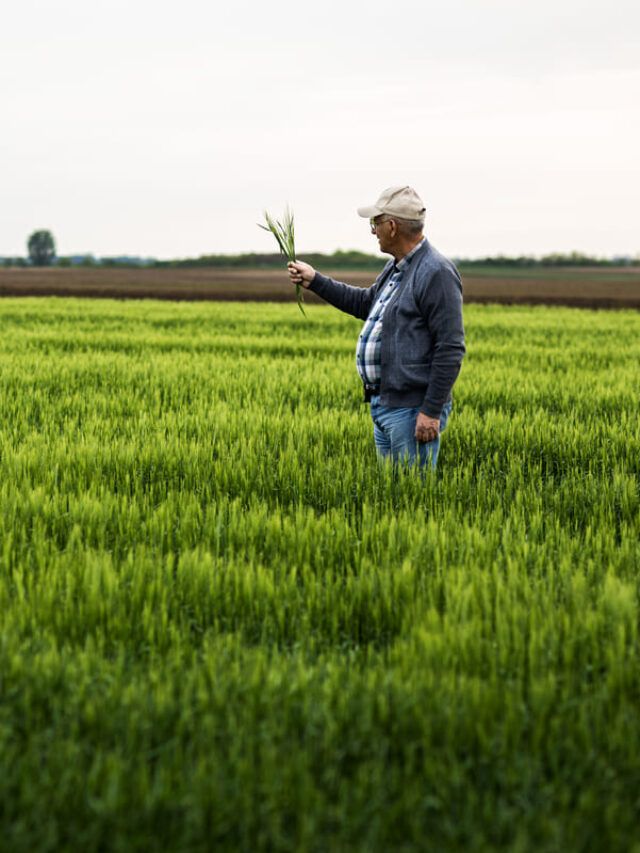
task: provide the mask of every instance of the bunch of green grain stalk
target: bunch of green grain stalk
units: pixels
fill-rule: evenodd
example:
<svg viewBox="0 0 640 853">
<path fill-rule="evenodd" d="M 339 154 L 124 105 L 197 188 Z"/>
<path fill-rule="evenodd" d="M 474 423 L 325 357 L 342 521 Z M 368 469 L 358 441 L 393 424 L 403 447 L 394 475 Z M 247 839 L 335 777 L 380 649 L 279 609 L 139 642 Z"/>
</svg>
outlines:
<svg viewBox="0 0 640 853">
<path fill-rule="evenodd" d="M 272 233 L 276 239 L 281 253 L 289 262 L 296 262 L 294 215 L 287 206 L 282 221 L 274 219 L 265 210 L 264 214 L 266 225 L 259 224 L 259 227 Z M 303 288 L 301 284 L 295 283 L 297 302 L 301 312 L 306 316 L 303 305 Z"/>
<path fill-rule="evenodd" d="M 407 471 L 401 478 L 376 463 L 368 418 L 352 365 L 358 322 L 322 306 L 309 307 L 304 330 L 286 306 L 16 299 L 0 302 L 0 611 L 1 846 L 13 853 L 38 850 L 459 851 L 638 850 L 640 759 L 639 697 L 640 427 L 637 416 L 640 314 L 473 306 L 465 308 L 469 351 L 456 391 L 454 413 L 443 439 L 440 471 L 427 482 Z"/>
</svg>

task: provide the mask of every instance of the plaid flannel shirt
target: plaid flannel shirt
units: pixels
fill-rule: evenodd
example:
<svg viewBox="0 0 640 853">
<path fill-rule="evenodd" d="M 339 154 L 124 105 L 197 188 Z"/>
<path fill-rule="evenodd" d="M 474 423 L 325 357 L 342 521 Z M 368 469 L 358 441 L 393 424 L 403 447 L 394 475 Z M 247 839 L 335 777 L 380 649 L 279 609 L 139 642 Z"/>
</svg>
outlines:
<svg viewBox="0 0 640 853">
<path fill-rule="evenodd" d="M 381 344 L 382 322 L 385 309 L 390 298 L 400 284 L 405 270 L 414 255 L 424 243 L 424 239 L 398 262 L 394 264 L 394 269 L 378 298 L 372 307 L 358 339 L 356 350 L 356 367 L 365 386 L 370 389 L 375 389 L 379 387 L 381 372 Z"/>
</svg>

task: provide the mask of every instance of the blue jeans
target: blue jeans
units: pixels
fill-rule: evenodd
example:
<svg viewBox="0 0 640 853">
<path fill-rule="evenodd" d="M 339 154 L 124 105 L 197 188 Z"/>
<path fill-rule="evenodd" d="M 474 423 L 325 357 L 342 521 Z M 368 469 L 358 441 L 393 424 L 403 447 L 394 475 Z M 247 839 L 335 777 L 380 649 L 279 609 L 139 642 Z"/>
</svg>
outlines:
<svg viewBox="0 0 640 853">
<path fill-rule="evenodd" d="M 374 439 L 379 459 L 390 459 L 395 463 L 402 461 L 412 464 L 416 463 L 423 467 L 429 466 L 435 470 L 440 446 L 440 436 L 430 442 L 418 442 L 415 437 L 415 428 L 419 408 L 392 407 L 381 404 L 379 395 L 373 395 L 369 404 L 374 427 Z M 440 434 L 445 430 L 452 407 L 451 401 L 444 405 L 440 420 Z"/>
</svg>

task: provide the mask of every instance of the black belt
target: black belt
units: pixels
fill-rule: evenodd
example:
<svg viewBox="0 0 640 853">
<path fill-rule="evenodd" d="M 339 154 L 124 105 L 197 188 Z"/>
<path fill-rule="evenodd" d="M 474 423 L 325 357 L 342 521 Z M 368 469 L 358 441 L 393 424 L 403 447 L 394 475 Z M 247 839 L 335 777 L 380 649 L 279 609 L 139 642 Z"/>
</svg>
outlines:
<svg viewBox="0 0 640 853">
<path fill-rule="evenodd" d="M 371 385 L 364 382 L 364 402 L 366 403 L 370 402 L 372 395 L 380 395 L 380 385 Z"/>
</svg>

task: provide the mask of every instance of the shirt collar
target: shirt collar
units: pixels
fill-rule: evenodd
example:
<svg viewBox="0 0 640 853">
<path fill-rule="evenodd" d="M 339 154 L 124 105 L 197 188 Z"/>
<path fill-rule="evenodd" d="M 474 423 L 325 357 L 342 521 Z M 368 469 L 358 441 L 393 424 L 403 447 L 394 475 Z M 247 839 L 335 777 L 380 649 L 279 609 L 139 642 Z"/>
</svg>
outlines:
<svg viewBox="0 0 640 853">
<path fill-rule="evenodd" d="M 425 238 L 423 238 L 412 250 L 399 261 L 397 262 L 394 261 L 394 272 L 402 271 L 408 266 L 413 257 L 418 251 L 425 243 Z"/>
</svg>

